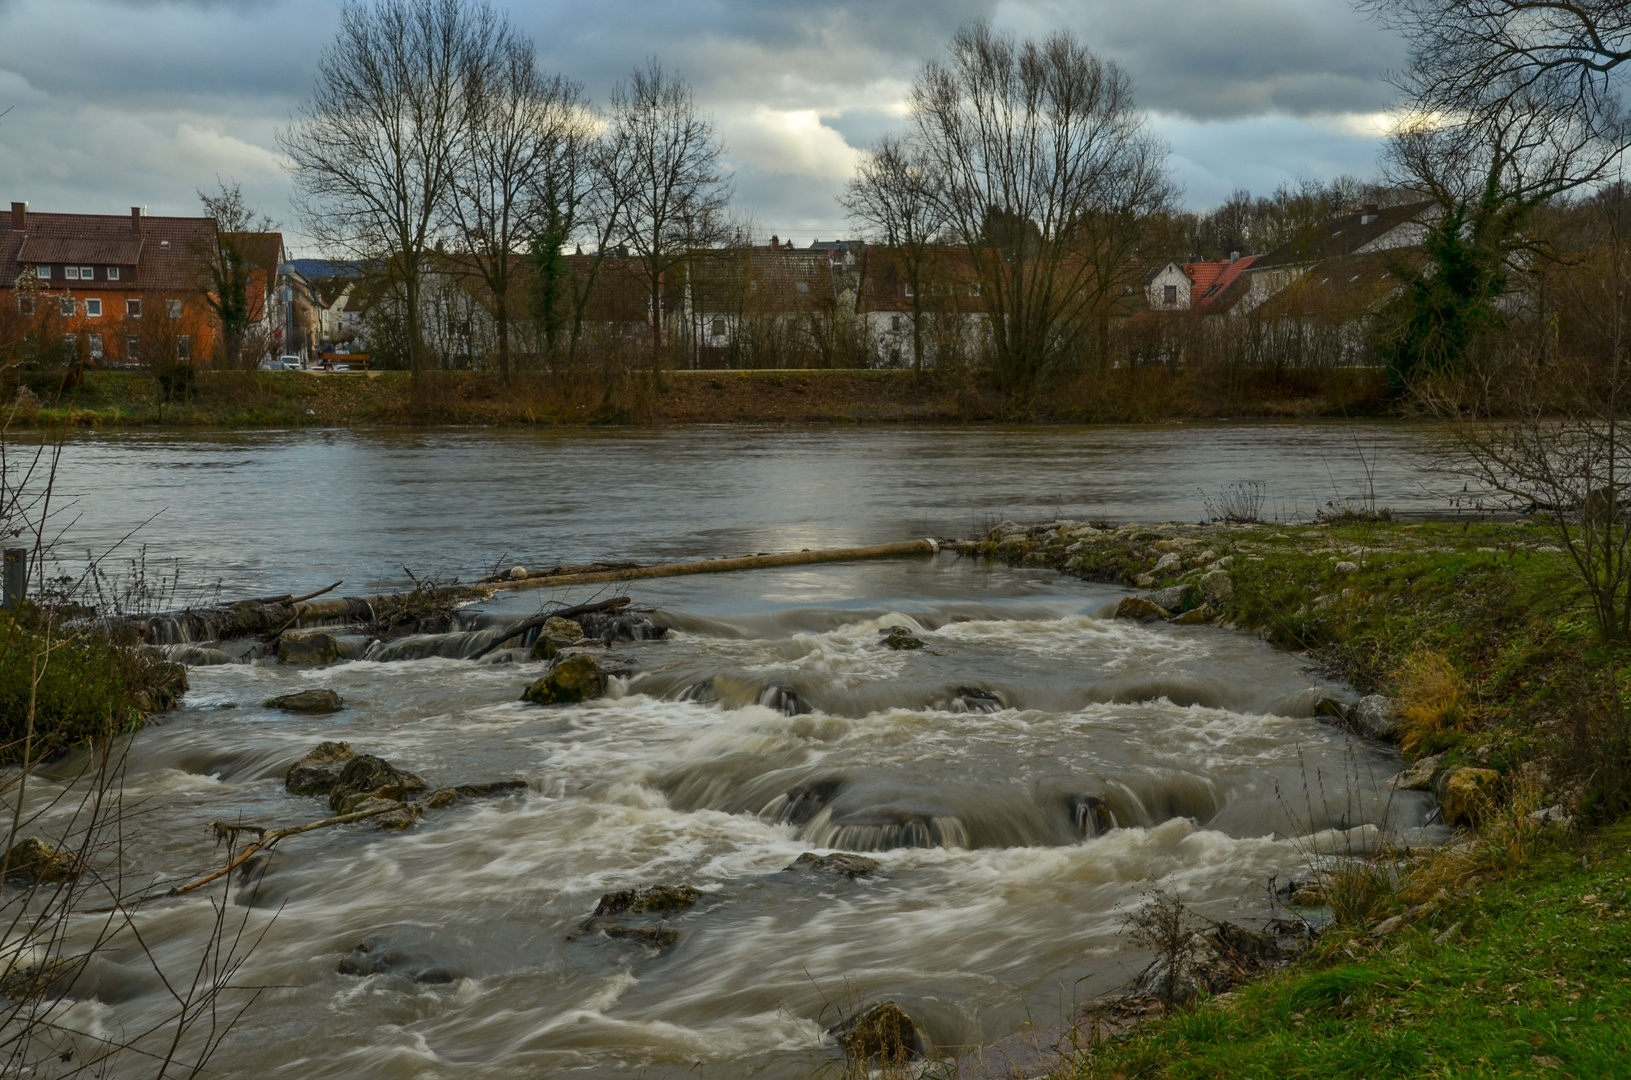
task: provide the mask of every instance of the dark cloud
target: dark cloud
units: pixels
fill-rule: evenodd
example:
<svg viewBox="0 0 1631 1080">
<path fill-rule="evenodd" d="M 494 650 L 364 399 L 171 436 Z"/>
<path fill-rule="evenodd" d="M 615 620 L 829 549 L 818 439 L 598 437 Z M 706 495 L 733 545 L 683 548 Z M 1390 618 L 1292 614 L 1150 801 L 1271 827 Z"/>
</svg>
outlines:
<svg viewBox="0 0 1631 1080">
<path fill-rule="evenodd" d="M 1403 57 L 1399 43 L 1353 12 L 1346 0 L 1215 0 L 1172 8 L 1112 0 L 852 0 L 800 5 L 771 0 L 538 0 L 510 4 L 512 20 L 536 40 L 542 65 L 580 80 L 597 100 L 649 54 L 690 79 L 730 145 L 740 203 L 765 229 L 798 236 L 834 234 L 845 227 L 834 198 L 859 148 L 901 124 L 900 106 L 914 73 L 969 19 L 987 18 L 1022 35 L 1067 28 L 1130 71 L 1155 125 L 1175 146 L 1175 171 L 1195 202 L 1209 202 L 1236 186 L 1270 187 L 1281 179 L 1367 169 L 1375 137 L 1348 119 L 1385 108 L 1389 91 L 1377 75 Z M 0 125 L 0 185 L 38 201 L 116 210 L 138 201 L 175 213 L 195 206 L 193 191 L 220 174 L 238 176 L 271 214 L 289 220 L 288 185 L 275 156 L 274 134 L 309 88 L 317 57 L 337 26 L 338 5 L 329 0 L 0 0 L 0 108 L 16 107 Z"/>
</svg>

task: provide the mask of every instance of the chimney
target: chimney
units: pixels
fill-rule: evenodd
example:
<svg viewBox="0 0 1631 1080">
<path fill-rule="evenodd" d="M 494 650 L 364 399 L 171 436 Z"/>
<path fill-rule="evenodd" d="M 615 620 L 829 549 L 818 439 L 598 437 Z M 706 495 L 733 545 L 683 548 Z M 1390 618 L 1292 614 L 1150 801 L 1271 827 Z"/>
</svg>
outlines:
<svg viewBox="0 0 1631 1080">
<path fill-rule="evenodd" d="M 771 238 L 769 246 L 773 249 L 779 248 L 780 244 L 778 235 L 773 234 Z"/>
<path fill-rule="evenodd" d="M 15 230 L 23 232 L 26 228 L 26 222 L 27 202 L 11 202 L 10 227 Z"/>
<path fill-rule="evenodd" d="M 1361 225 L 1369 224 L 1374 221 L 1379 217 L 1379 205 L 1375 203 L 1369 203 L 1362 206 Z"/>
<path fill-rule="evenodd" d="M 1229 262 L 1232 266 L 1232 263 L 1239 260 L 1241 256 L 1239 251 L 1231 251 L 1229 257 Z"/>
<path fill-rule="evenodd" d="M 131 224 L 133 234 L 139 236 L 142 231 L 142 208 L 134 205 L 131 209 Z"/>
</svg>

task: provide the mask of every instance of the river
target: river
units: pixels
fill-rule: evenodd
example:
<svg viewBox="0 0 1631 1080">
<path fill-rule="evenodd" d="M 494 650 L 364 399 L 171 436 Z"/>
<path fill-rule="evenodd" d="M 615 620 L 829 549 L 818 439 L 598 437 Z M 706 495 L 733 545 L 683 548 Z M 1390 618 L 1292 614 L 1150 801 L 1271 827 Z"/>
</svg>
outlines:
<svg viewBox="0 0 1631 1080">
<path fill-rule="evenodd" d="M 546 666 L 513 649 L 472 663 L 473 645 L 548 600 L 583 601 L 591 590 L 509 596 L 467 613 L 465 631 L 317 669 L 262 662 L 196 665 L 185 704 L 133 738 L 126 796 L 142 812 L 125 857 L 143 878 L 185 880 L 220 860 L 204 825 L 220 818 L 283 826 L 327 815 L 323 801 L 286 793 L 282 776 L 317 741 L 343 739 L 440 785 L 518 779 L 526 789 L 433 812 L 403 835 L 350 826 L 288 839 L 258 881 L 237 881 L 225 896 L 260 938 L 235 982 L 266 988 L 219 1049 L 212 1069 L 268 1077 L 812 1077 L 839 1054 L 825 1029 L 864 1003 L 892 998 L 916 1018 L 941 1054 L 994 1041 L 1126 982 L 1146 961 L 1123 935 L 1121 917 L 1158 883 L 1210 916 L 1250 922 L 1273 914 L 1273 890 L 1321 853 L 1362 846 L 1379 826 L 1421 838 L 1431 799 L 1383 789 L 1398 755 L 1310 718 L 1318 698 L 1352 693 L 1254 638 L 1221 630 L 1119 622 L 1107 617 L 1123 589 L 942 556 L 638 582 L 629 591 L 668 635 L 615 646 L 612 695 L 583 705 L 541 709 L 517 699 Z M 470 578 L 498 566 L 702 557 L 971 533 L 1001 518 L 1196 519 L 1204 495 L 1238 481 L 1263 483 L 1266 514 L 1289 518 L 1370 492 L 1401 514 L 1445 513 L 1456 487 L 1419 464 L 1425 433 L 1396 425 L 1260 425 L 1162 428 L 707 430 L 587 435 L 504 431 L 99 435 L 66 446 L 57 491 L 72 550 L 106 548 L 141 520 L 149 564 L 174 559 L 188 591 L 217 579 L 229 597 L 297 591 L 343 578 L 354 595 L 403 583 L 404 571 Z M 702 901 L 666 921 L 679 937 L 665 950 L 583 928 L 601 893 L 657 883 L 694 885 Z M 132 1031 L 164 1011 L 165 991 L 132 953 L 99 959 L 78 988 L 81 1020 Z M 213 912 L 203 894 L 149 904 L 139 925 L 160 960 L 183 967 Z M 789 868 L 803 852 L 862 850 L 880 866 L 854 881 Z M 347 708 L 319 718 L 269 710 L 266 698 L 310 686 L 337 689 Z M 926 642 L 920 651 L 887 650 L 879 633 L 899 625 Z M 1085 828 L 1078 808 L 1095 797 L 1115 828 Z"/>
</svg>

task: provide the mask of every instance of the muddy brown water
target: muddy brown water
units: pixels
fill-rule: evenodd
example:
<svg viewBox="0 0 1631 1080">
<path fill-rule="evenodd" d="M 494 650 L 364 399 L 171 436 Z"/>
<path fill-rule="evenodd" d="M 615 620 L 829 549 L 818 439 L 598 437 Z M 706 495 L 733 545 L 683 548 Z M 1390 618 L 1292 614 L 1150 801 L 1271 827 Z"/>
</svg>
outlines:
<svg viewBox="0 0 1631 1080">
<path fill-rule="evenodd" d="M 237 881 L 227 895 L 262 938 L 237 981 L 266 987 L 212 1063 L 224 1075 L 359 1077 L 698 1076 L 810 1077 L 839 1054 L 825 1029 L 859 1005 L 888 997 L 904 1005 L 942 1053 L 994 1041 L 1126 982 L 1145 962 L 1120 933 L 1120 920 L 1153 882 L 1177 889 L 1207 915 L 1250 922 L 1273 914 L 1272 890 L 1321 853 L 1361 849 L 1383 828 L 1431 841 L 1426 796 L 1384 792 L 1398 756 L 1310 718 L 1316 700 L 1351 692 L 1253 638 L 1214 629 L 1132 624 L 1106 618 L 1121 589 L 944 556 L 642 582 L 631 592 L 670 633 L 613 650 L 628 671 L 604 701 L 546 710 L 517 700 L 544 667 L 513 651 L 465 661 L 492 630 L 559 596 L 511 595 L 468 614 L 469 631 L 317 670 L 264 662 L 196 665 L 186 703 L 132 740 L 128 795 L 143 811 L 126 859 L 144 880 L 192 877 L 220 858 L 203 826 L 217 818 L 286 825 L 326 815 L 324 803 L 284 792 L 285 770 L 317 741 L 341 738 L 440 784 L 522 778 L 524 792 L 436 812 L 405 835 L 341 828 L 287 840 L 259 883 Z M 1364 475 L 1352 447 L 1362 446 L 1385 502 L 1421 514 L 1447 507 L 1413 457 L 1409 429 L 1292 426 L 1169 430 L 692 432 L 580 437 L 480 433 L 97 437 L 68 446 L 61 487 L 76 492 L 85 544 L 165 506 L 145 535 L 149 551 L 228 578 L 239 594 L 399 582 L 402 562 L 468 574 L 501 557 L 540 565 L 594 558 L 664 559 L 967 533 L 973 521 L 1000 517 L 1195 518 L 1200 491 L 1247 478 L 1308 509 Z M 131 954 L 95 961 L 69 1014 L 89 1030 L 134 1031 L 164 1012 L 165 992 Z M 581 928 L 602 892 L 653 883 L 693 884 L 704 898 L 665 923 L 680 935 L 664 952 Z M 139 917 L 149 943 L 167 963 L 183 965 L 212 914 L 205 895 L 152 903 Z M 855 881 L 787 869 L 804 851 L 861 850 L 880 867 Z M 335 716 L 292 716 L 261 705 L 276 693 L 333 687 L 348 704 Z M 390 960 L 374 975 L 342 974 L 341 961 L 363 941 Z M 900 626 L 925 642 L 923 650 L 890 651 L 879 632 Z M 1097 798 L 1116 827 L 1084 831 L 1080 806 Z"/>
</svg>

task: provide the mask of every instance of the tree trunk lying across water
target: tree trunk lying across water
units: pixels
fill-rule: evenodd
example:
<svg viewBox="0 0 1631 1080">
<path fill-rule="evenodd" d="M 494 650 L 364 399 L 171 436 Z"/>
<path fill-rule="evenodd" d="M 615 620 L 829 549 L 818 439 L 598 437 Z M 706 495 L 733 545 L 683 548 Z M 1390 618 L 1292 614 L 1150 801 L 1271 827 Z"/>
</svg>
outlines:
<svg viewBox="0 0 1631 1080">
<path fill-rule="evenodd" d="M 424 586 L 409 593 L 303 599 L 250 600 L 162 615 L 134 616 L 127 620 L 149 643 L 161 644 L 277 635 L 289 629 L 379 622 L 394 613 L 410 613 L 419 608 L 445 609 L 488 598 L 498 592 L 833 562 L 935 554 L 941 549 L 938 541 L 928 538 L 888 544 L 749 556 L 507 578 L 470 585 Z"/>
</svg>

